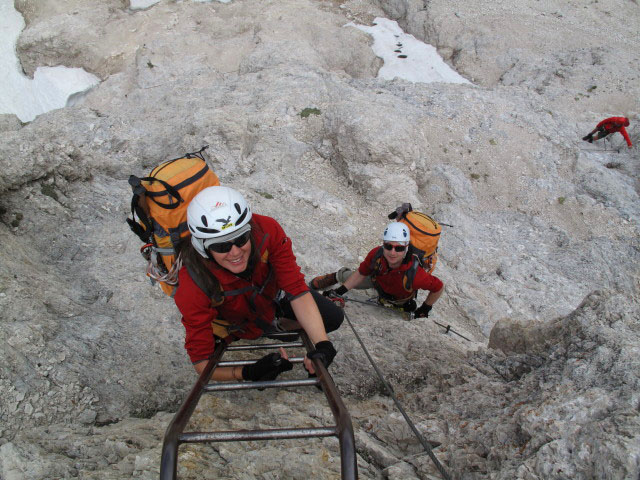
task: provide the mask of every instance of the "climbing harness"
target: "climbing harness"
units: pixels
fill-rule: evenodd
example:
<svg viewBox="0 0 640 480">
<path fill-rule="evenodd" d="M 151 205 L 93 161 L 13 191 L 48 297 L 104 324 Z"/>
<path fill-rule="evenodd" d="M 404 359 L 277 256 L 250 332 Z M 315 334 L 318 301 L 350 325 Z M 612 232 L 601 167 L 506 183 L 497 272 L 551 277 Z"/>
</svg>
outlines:
<svg viewBox="0 0 640 480">
<path fill-rule="evenodd" d="M 366 301 L 359 300 L 353 298 L 343 297 L 344 300 L 348 302 L 353 302 L 376 307 L 380 308 L 396 310 L 400 313 L 409 313 L 409 312 L 400 312 L 400 309 L 392 307 L 387 307 L 378 303 L 374 296 Z M 440 323 L 435 320 L 432 321 L 437 325 L 445 329 L 445 334 L 451 332 L 468 341 L 472 341 L 470 339 L 463 335 L 452 329 L 450 325 L 444 325 Z M 410 312 L 409 319 L 410 320 L 414 320 L 415 316 L 413 312 Z"/>
<path fill-rule="evenodd" d="M 440 473 L 445 480 L 451 480 L 451 478 L 433 452 L 431 446 L 418 430 L 413 422 L 406 412 L 396 396 L 392 387 L 385 378 L 381 371 L 371 356 L 345 311 L 344 317 L 350 327 L 368 359 L 385 388 L 393 400 L 396 406 L 415 435 L 418 439 Z"/>
</svg>

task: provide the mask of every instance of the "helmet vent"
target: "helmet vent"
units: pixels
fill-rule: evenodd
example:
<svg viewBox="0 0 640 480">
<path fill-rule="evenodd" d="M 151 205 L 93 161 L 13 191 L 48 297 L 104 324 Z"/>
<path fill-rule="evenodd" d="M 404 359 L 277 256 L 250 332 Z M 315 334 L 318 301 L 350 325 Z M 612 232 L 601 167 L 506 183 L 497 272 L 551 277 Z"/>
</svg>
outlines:
<svg viewBox="0 0 640 480">
<path fill-rule="evenodd" d="M 216 229 L 199 227 L 196 227 L 196 228 L 199 232 L 211 234 L 220 233 L 220 231 Z"/>
<path fill-rule="evenodd" d="M 234 203 L 234 206 L 236 210 L 239 213 L 237 214 L 241 214 L 242 210 L 241 211 L 241 207 L 238 203 Z"/>
<path fill-rule="evenodd" d="M 242 223 L 247 215 L 248 209 L 245 209 L 243 213 L 240 216 L 235 223 L 236 226 Z M 236 205 L 237 207 L 237 204 Z"/>
<path fill-rule="evenodd" d="M 207 216 L 203 215 L 201 216 L 201 220 L 204 226 L 206 227 L 208 226 L 208 222 L 206 217 Z"/>
</svg>

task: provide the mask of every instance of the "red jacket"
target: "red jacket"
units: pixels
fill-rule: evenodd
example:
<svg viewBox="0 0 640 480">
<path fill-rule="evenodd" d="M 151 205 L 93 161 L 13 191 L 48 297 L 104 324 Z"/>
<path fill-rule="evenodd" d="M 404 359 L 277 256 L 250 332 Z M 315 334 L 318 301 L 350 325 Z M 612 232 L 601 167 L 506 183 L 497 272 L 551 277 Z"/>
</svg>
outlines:
<svg viewBox="0 0 640 480">
<path fill-rule="evenodd" d="M 381 259 L 381 268 L 379 273 L 375 276 L 375 281 L 380 288 L 386 293 L 399 300 L 409 297 L 414 291 L 421 290 L 427 290 L 431 292 L 438 292 L 443 286 L 442 281 L 436 277 L 428 273 L 422 268 L 417 269 L 413 283 L 412 292 L 407 292 L 403 285 L 403 278 L 407 270 L 411 268 L 412 262 L 407 262 L 394 269 L 390 269 L 387 261 L 384 255 Z M 358 269 L 359 273 L 365 276 L 368 276 L 374 273 L 372 267 L 373 260 L 377 252 L 380 247 L 376 247 L 370 251 L 365 259 L 360 265 Z"/>
<path fill-rule="evenodd" d="M 626 117 L 611 117 L 601 121 L 597 124 L 596 129 L 604 128 L 606 132 L 610 134 L 613 133 L 620 132 L 623 136 L 628 146 L 628 147 L 632 147 L 632 143 L 628 134 L 624 126 L 629 126 L 630 122 Z"/>
<path fill-rule="evenodd" d="M 252 221 L 252 233 L 256 247 L 260 249 L 260 260 L 254 268 L 250 282 L 241 278 L 210 261 L 210 270 L 218 279 L 223 290 L 228 293 L 232 291 L 253 285 L 260 287 L 266 282 L 270 268 L 272 272 L 271 280 L 267 281 L 263 293 L 254 296 L 255 309 L 251 309 L 250 298 L 255 290 L 246 291 L 237 295 L 226 296 L 222 305 L 213 308 L 209 297 L 194 283 L 185 266 L 179 271 L 179 286 L 173 299 L 183 316 L 182 322 L 186 330 L 185 347 L 193 363 L 209 358 L 214 349 L 214 337 L 212 329 L 212 320 L 221 319 L 240 324 L 245 323 L 244 332 L 234 333 L 240 338 L 256 338 L 264 332 L 257 324 L 271 324 L 275 317 L 275 305 L 274 300 L 279 290 L 283 290 L 290 299 L 309 291 L 292 250 L 291 242 L 280 225 L 275 219 L 265 216 L 253 214 Z"/>
</svg>

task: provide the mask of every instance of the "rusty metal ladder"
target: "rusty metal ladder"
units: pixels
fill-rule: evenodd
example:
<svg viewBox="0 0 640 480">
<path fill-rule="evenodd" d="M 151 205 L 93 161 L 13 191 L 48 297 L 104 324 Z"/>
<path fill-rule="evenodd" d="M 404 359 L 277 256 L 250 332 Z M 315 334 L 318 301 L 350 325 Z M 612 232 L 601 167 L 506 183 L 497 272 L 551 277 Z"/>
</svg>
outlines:
<svg viewBox="0 0 640 480">
<path fill-rule="evenodd" d="M 350 416 L 329 373 L 319 360 L 314 360 L 317 377 L 304 379 L 249 382 L 221 382 L 209 383 L 216 367 L 248 365 L 256 360 L 220 361 L 226 351 L 252 350 L 303 347 L 309 352 L 314 348 L 305 332 L 300 332 L 298 342 L 227 346 L 224 342 L 218 345 L 196 383 L 167 428 L 163 443 L 160 472 L 160 480 L 175 480 L 177 476 L 178 449 L 181 444 L 190 443 L 231 442 L 240 441 L 286 439 L 335 436 L 339 440 L 341 460 L 341 479 L 346 480 L 354 480 L 358 478 L 354 435 Z M 320 385 L 333 414 L 336 424 L 332 426 L 315 428 L 286 428 L 259 430 L 218 431 L 212 432 L 183 432 L 203 393 L 208 393 L 240 390 L 274 388 L 285 388 Z M 278 338 L 291 337 L 294 333 L 270 334 L 270 338 Z M 289 358 L 292 363 L 302 363 L 303 357 Z"/>
</svg>

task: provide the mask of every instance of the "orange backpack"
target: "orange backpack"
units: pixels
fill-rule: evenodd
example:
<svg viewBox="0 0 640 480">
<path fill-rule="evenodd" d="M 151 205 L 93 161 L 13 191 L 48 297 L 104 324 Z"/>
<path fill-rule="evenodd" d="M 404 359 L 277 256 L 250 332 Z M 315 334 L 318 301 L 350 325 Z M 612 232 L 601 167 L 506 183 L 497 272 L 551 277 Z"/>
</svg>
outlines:
<svg viewBox="0 0 640 480">
<path fill-rule="evenodd" d="M 190 237 L 190 233 L 187 226 L 187 205 L 202 189 L 220 184 L 218 177 L 209 167 L 203 153 L 208 145 L 196 152 L 188 153 L 182 157 L 167 161 L 154 168 L 147 177 L 139 178 L 131 174 L 129 181 L 133 191 L 131 206 L 132 219 L 127 218 L 127 222 L 134 233 L 145 243 L 140 250 L 143 256 L 148 262 L 146 274 L 150 277 L 152 284 L 158 282 L 166 295 L 173 296 L 177 285 L 177 275 L 182 263 L 176 256 L 176 250 L 182 239 Z"/>
<path fill-rule="evenodd" d="M 409 228 L 410 234 L 410 242 L 412 253 L 416 255 L 421 265 L 428 273 L 432 273 L 435 267 L 437 260 L 437 251 L 438 243 L 442 229 L 440 224 L 429 216 L 423 213 L 414 211 L 410 203 L 404 203 L 388 216 L 389 219 L 394 219 L 405 224 Z"/>
</svg>

